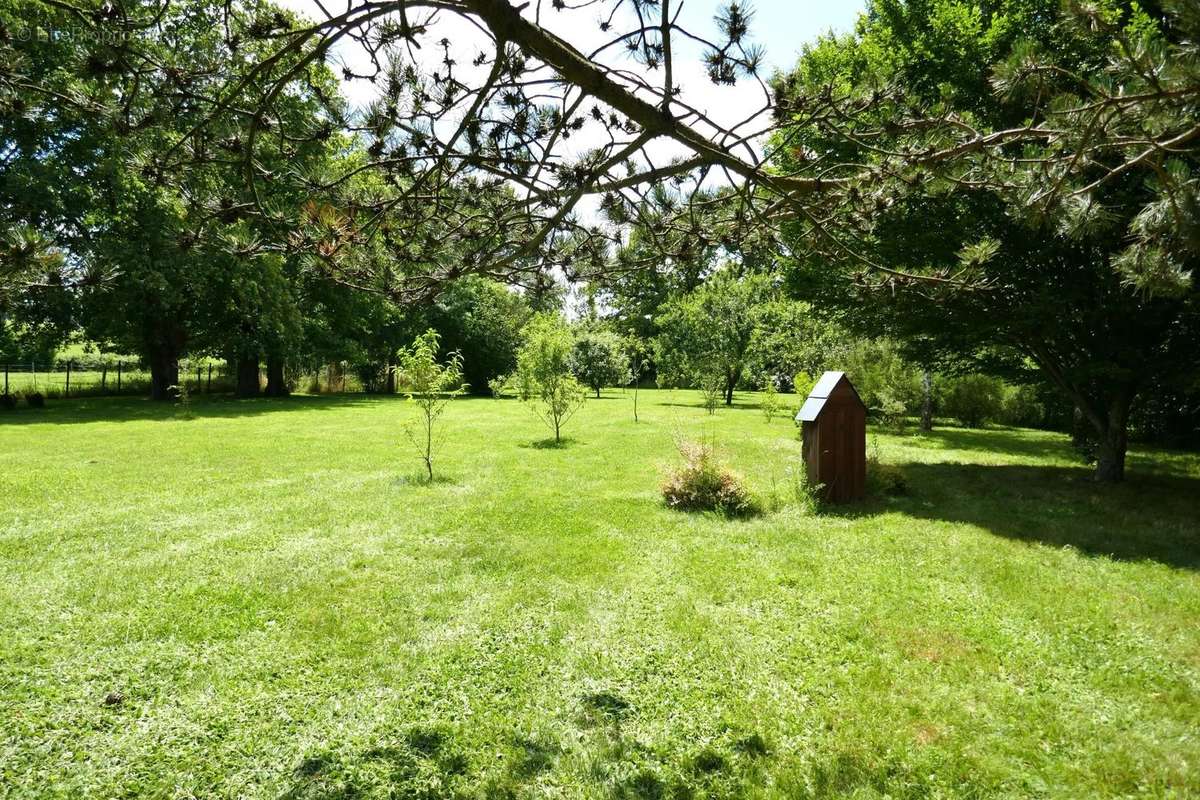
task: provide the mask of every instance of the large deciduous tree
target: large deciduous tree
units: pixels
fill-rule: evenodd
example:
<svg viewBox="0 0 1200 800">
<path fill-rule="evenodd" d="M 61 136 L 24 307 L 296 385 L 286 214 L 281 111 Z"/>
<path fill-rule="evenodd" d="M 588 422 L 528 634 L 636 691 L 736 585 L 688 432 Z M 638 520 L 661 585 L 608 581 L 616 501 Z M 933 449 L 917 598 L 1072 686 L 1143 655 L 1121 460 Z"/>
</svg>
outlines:
<svg viewBox="0 0 1200 800">
<path fill-rule="evenodd" d="M 738 275 L 732 267 L 725 267 L 692 293 L 671 299 L 664 307 L 658 321 L 659 333 L 655 343 L 660 380 L 691 385 L 708 385 L 714 381 L 719 382 L 725 405 L 732 405 L 734 393 L 746 365 L 761 308 L 770 299 L 773 290 L 769 276 L 758 274 Z"/>
</svg>

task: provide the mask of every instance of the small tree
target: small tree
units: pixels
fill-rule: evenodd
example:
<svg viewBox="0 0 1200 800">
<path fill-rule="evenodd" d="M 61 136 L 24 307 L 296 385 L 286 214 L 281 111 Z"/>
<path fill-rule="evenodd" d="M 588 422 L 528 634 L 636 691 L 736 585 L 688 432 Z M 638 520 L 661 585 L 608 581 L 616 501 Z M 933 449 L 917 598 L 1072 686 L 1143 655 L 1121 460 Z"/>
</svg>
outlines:
<svg viewBox="0 0 1200 800">
<path fill-rule="evenodd" d="M 399 371 L 408 399 L 416 404 L 420 411 L 421 430 L 417 431 L 410 425 L 405 428 L 406 435 L 421 454 L 429 480 L 433 480 L 433 456 L 439 442 L 435 442 L 434 433 L 435 423 L 453 398 L 464 393 L 467 387 L 462 382 L 462 359 L 458 352 L 451 353 L 444 364 L 438 362 L 439 335 L 432 328 L 416 338 L 411 347 L 400 351 Z"/>
<path fill-rule="evenodd" d="M 573 374 L 584 384 L 595 392 L 595 396 L 599 398 L 601 389 L 625 381 L 627 371 L 620 338 L 615 334 L 604 330 L 584 329 L 575 338 L 570 363 Z"/>
<path fill-rule="evenodd" d="M 636 336 L 626 337 L 625 344 L 626 353 L 629 364 L 627 376 L 633 387 L 633 402 L 634 420 L 638 423 L 638 393 L 642 377 L 650 366 L 649 357 L 649 349 L 645 341 Z"/>
<path fill-rule="evenodd" d="M 525 328 L 525 341 L 518 354 L 518 373 L 529 386 L 529 394 L 521 399 L 531 403 L 528 408 L 554 431 L 556 442 L 561 442 L 561 429 L 587 399 L 585 389 L 573 375 L 571 369 L 573 342 L 569 329 L 557 316 L 545 314 L 534 318 Z"/>
<path fill-rule="evenodd" d="M 709 415 L 715 415 L 725 395 L 725 384 L 723 378 L 718 375 L 706 375 L 702 377 L 700 386 L 704 407 Z"/>
<path fill-rule="evenodd" d="M 779 413 L 781 405 L 776 386 L 775 378 L 770 375 L 764 375 L 764 383 L 763 394 L 760 407 L 768 424 L 772 421 L 775 415 Z"/>
</svg>

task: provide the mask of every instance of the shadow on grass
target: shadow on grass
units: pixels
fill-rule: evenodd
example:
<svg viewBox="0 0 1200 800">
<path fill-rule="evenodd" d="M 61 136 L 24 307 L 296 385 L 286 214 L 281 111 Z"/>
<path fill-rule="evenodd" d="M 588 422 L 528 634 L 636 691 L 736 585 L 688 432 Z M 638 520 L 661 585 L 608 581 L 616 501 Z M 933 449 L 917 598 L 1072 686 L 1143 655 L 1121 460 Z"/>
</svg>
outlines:
<svg viewBox="0 0 1200 800">
<path fill-rule="evenodd" d="M 1076 458 L 1067 434 L 1040 432 L 1033 436 L 1029 430 L 1000 428 L 976 429 L 949 427 L 940 427 L 928 432 L 920 433 L 914 428 L 879 428 L 881 432 L 918 435 L 922 445 L 934 449 L 971 450 L 1035 458 Z"/>
<path fill-rule="evenodd" d="M 0 425 L 51 424 L 74 424 L 99 422 L 178 421 L 181 411 L 177 403 L 130 397 L 97 397 L 49 401 L 44 409 L 21 409 L 0 413 Z M 190 409 L 194 419 L 243 417 L 291 411 L 336 410 L 369 405 L 407 402 L 403 395 L 346 394 L 342 395 L 297 395 L 281 398 L 238 398 L 228 395 L 193 395 Z"/>
<path fill-rule="evenodd" d="M 997 465 L 942 463 L 910 463 L 901 466 L 909 481 L 908 495 L 830 510 L 834 515 L 863 516 L 886 510 L 918 518 L 971 524 L 1006 538 L 1058 547 L 1071 546 L 1083 553 L 1130 561 L 1151 560 L 1175 567 L 1200 570 L 1200 477 L 1131 472 L 1123 485 L 1096 484 L 1088 467 Z"/>
<path fill-rule="evenodd" d="M 543 450 L 550 449 L 565 449 L 576 443 L 575 439 L 571 437 L 563 437 L 557 440 L 551 437 L 524 444 L 518 445 L 523 448 Z"/>
<path fill-rule="evenodd" d="M 437 486 L 454 485 L 458 483 L 455 478 L 437 473 L 430 479 L 427 473 L 422 471 L 400 476 L 395 479 L 395 485 L 399 487 L 428 488 L 432 488 Z"/>
</svg>

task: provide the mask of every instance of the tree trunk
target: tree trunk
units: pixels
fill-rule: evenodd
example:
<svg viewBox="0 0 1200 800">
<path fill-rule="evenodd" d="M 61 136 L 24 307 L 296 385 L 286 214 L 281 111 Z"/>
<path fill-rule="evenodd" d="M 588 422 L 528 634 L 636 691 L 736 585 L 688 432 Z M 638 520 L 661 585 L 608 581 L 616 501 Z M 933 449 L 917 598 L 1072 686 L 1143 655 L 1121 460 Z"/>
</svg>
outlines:
<svg viewBox="0 0 1200 800">
<path fill-rule="evenodd" d="M 149 359 L 151 375 L 151 399 L 157 401 L 166 401 L 171 400 L 176 396 L 179 379 L 179 368 L 177 354 L 170 352 L 168 348 L 162 347 L 151 354 Z"/>
<path fill-rule="evenodd" d="M 724 395 L 724 402 L 726 406 L 731 406 L 737 381 L 741 373 L 727 373 L 725 390 Z"/>
<path fill-rule="evenodd" d="M 272 397 L 286 397 L 289 393 L 289 389 L 285 380 L 284 371 L 284 360 L 278 357 L 268 356 L 267 361 L 267 384 L 265 394 Z"/>
<path fill-rule="evenodd" d="M 933 429 L 933 408 L 932 385 L 932 376 L 930 370 L 924 370 L 922 376 L 922 390 L 923 394 L 922 409 L 920 423 L 920 430 L 924 432 L 931 432 Z"/>
<path fill-rule="evenodd" d="M 236 396 L 244 398 L 259 396 L 260 390 L 259 362 L 257 357 L 249 357 L 239 356 L 236 361 L 235 369 L 236 373 Z"/>
<path fill-rule="evenodd" d="M 389 363 L 386 366 L 385 394 L 395 394 L 396 389 L 395 366 Z"/>
<path fill-rule="evenodd" d="M 1098 430 L 1097 461 L 1094 477 L 1098 482 L 1113 483 L 1124 481 L 1125 464 L 1128 441 L 1128 420 L 1132 397 L 1130 393 L 1120 391 L 1112 400 L 1107 411 L 1106 425 Z"/>
</svg>

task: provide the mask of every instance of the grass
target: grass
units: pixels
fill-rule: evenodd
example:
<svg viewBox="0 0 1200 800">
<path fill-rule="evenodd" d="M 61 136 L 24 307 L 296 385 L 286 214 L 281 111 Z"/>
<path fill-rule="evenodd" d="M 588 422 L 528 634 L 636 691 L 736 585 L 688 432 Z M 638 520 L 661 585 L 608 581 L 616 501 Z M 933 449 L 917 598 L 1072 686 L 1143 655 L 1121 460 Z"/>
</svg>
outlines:
<svg viewBox="0 0 1200 800">
<path fill-rule="evenodd" d="M 416 410 L 395 398 L 321 397 L 242 401 L 196 398 L 194 420 L 179 420 L 173 407 L 117 397 L 66 401 L 0 418 L 0 797 L 42 797 L 499 798 L 1196 796 L 1200 791 L 1200 457 L 1137 450 L 1128 485 L 1106 489 L 1091 483 L 1061 435 L 1021 430 L 873 432 L 882 461 L 905 465 L 910 494 L 813 516 L 785 508 L 746 522 L 669 512 L 656 494 L 661 467 L 674 460 L 673 433 L 711 437 L 760 494 L 770 495 L 800 452 L 790 420 L 765 421 L 750 394 L 710 419 L 693 393 L 645 392 L 634 424 L 631 395 L 609 392 L 576 415 L 562 447 L 545 447 L 547 431 L 514 400 L 457 400 L 443 418 L 453 426 L 430 485 L 400 430 Z"/>
</svg>

